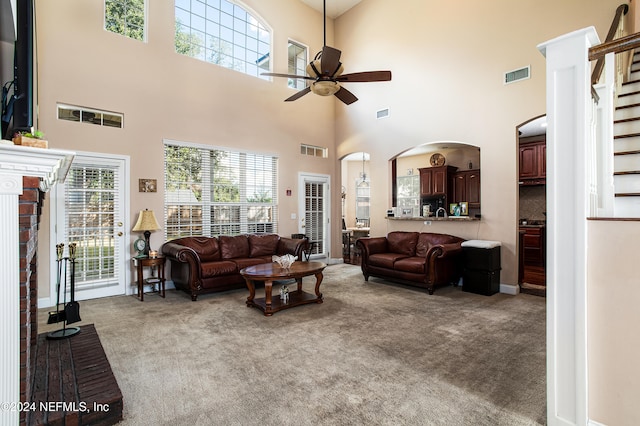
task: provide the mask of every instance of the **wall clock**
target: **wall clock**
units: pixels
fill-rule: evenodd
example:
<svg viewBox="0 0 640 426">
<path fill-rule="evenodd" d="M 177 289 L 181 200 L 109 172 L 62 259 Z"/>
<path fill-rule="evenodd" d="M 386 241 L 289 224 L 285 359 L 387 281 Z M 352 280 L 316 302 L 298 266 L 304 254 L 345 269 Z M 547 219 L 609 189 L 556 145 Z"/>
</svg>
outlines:
<svg viewBox="0 0 640 426">
<path fill-rule="evenodd" d="M 430 158 L 430 163 L 432 167 L 441 166 L 445 165 L 445 158 L 442 154 L 438 153 L 434 153 Z"/>
</svg>

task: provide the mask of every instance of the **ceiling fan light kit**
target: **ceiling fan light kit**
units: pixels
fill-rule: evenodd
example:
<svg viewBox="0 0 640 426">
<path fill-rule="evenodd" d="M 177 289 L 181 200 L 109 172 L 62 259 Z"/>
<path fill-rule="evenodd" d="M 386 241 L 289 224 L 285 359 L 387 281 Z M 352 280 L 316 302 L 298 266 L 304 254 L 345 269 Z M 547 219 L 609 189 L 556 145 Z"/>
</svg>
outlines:
<svg viewBox="0 0 640 426">
<path fill-rule="evenodd" d="M 340 86 L 337 82 L 333 81 L 324 81 L 320 80 L 312 83 L 311 90 L 314 93 L 321 96 L 331 96 L 340 90 Z"/>
<path fill-rule="evenodd" d="M 344 67 L 340 61 L 341 51 L 326 45 L 326 1 L 323 2 L 324 8 L 323 19 L 324 17 L 324 45 L 322 51 L 317 54 L 312 62 L 310 62 L 306 68 L 308 76 L 304 76 L 276 73 L 263 73 L 260 75 L 299 79 L 314 80 L 311 85 L 299 91 L 284 101 L 292 101 L 296 100 L 310 92 L 322 96 L 329 96 L 334 95 L 344 103 L 348 105 L 358 100 L 356 96 L 348 90 L 341 86 L 340 82 L 368 82 L 391 81 L 391 71 L 373 71 L 342 74 Z"/>
</svg>

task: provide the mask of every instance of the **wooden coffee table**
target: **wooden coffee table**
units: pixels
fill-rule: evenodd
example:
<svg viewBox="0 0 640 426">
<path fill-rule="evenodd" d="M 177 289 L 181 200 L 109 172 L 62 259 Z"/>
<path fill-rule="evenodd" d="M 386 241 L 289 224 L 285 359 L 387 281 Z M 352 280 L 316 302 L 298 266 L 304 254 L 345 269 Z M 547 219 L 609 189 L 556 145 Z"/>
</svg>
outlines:
<svg viewBox="0 0 640 426">
<path fill-rule="evenodd" d="M 322 294 L 320 291 L 320 287 L 323 277 L 322 271 L 326 268 L 326 264 L 315 261 L 297 261 L 292 264 L 291 267 L 286 269 L 281 267 L 276 262 L 251 266 L 243 269 L 239 272 L 244 276 L 250 294 L 246 302 L 247 307 L 255 307 L 263 311 L 265 316 L 270 316 L 274 313 L 284 309 L 311 303 L 323 303 Z M 274 280 L 296 279 L 297 284 L 297 290 L 289 292 L 289 302 L 282 302 L 279 295 L 272 296 L 272 285 Z M 315 295 L 302 291 L 302 277 L 315 275 L 316 279 L 315 290 Z M 265 297 L 256 299 L 254 282 L 259 281 L 264 282 L 265 292 Z"/>
</svg>

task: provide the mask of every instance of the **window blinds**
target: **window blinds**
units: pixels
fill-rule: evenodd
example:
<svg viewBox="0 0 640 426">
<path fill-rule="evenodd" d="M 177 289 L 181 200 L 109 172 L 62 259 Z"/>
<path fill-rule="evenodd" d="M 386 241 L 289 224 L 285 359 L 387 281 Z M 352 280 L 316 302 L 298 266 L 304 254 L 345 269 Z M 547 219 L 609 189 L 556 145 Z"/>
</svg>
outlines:
<svg viewBox="0 0 640 426">
<path fill-rule="evenodd" d="M 277 157 L 258 153 L 237 151 L 184 144 L 165 143 L 165 231 L 167 240 L 185 236 L 198 235 L 211 236 L 264 232 L 277 233 Z"/>
</svg>

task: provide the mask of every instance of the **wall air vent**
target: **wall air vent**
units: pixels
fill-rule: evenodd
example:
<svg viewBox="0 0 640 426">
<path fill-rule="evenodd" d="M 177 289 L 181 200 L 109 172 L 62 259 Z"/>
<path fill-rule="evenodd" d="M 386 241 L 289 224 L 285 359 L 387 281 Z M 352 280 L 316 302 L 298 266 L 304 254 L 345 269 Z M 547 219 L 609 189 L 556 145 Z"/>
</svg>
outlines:
<svg viewBox="0 0 640 426">
<path fill-rule="evenodd" d="M 508 84 L 516 82 L 522 80 L 530 78 L 530 65 L 525 67 L 507 72 L 505 72 L 504 77 L 504 81 L 503 79 L 504 84 Z"/>
<path fill-rule="evenodd" d="M 376 112 L 376 118 L 379 119 L 385 118 L 389 116 L 389 108 L 385 108 Z"/>
</svg>

